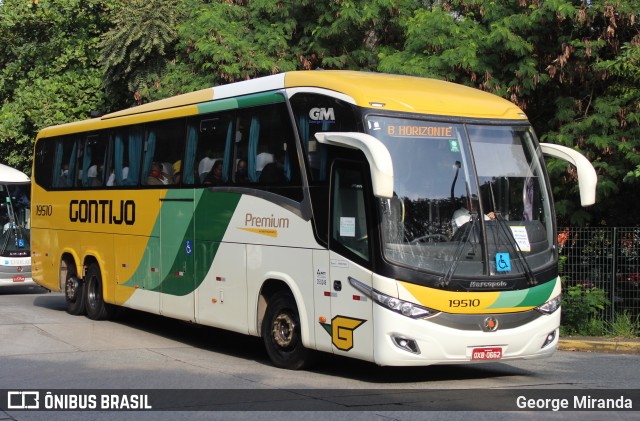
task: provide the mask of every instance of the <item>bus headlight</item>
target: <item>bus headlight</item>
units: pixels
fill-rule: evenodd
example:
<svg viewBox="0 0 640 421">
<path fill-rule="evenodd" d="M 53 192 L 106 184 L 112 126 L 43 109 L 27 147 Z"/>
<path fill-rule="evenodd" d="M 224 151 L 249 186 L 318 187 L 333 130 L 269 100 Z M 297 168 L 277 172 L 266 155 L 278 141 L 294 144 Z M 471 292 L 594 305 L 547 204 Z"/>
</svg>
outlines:
<svg viewBox="0 0 640 421">
<path fill-rule="evenodd" d="M 377 291 L 357 280 L 353 278 L 349 277 L 349 281 L 352 286 L 360 291 L 378 304 L 392 311 L 414 319 L 429 317 L 439 313 L 438 311 L 392 297 Z"/>
<path fill-rule="evenodd" d="M 543 314 L 551 314 L 553 313 L 560 308 L 561 304 L 561 295 L 558 295 L 540 306 L 534 309 Z"/>
</svg>

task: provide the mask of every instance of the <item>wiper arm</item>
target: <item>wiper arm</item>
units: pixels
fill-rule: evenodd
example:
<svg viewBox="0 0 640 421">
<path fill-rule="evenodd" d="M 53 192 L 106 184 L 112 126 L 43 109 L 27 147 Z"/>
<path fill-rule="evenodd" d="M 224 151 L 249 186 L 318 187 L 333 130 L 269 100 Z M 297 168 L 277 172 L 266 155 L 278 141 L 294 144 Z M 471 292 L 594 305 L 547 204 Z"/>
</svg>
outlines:
<svg viewBox="0 0 640 421">
<path fill-rule="evenodd" d="M 453 261 L 449 267 L 443 278 L 443 286 L 447 286 L 451 280 L 459 263 L 460 263 L 460 258 L 464 250 L 469 243 L 472 236 L 473 231 L 475 227 L 478 222 L 477 214 L 474 212 L 470 214 L 470 221 L 463 226 L 464 230 L 462 234 L 462 240 L 458 245 L 453 255 Z"/>
<path fill-rule="evenodd" d="M 500 229 L 504 234 L 507 239 L 509 245 L 516 253 L 522 265 L 523 270 L 525 274 L 530 285 L 534 285 L 537 283 L 534 276 L 532 271 L 527 261 L 525 256 L 518 243 L 515 239 L 512 231 L 502 216 L 500 212 L 494 212 L 496 221 Z"/>
</svg>

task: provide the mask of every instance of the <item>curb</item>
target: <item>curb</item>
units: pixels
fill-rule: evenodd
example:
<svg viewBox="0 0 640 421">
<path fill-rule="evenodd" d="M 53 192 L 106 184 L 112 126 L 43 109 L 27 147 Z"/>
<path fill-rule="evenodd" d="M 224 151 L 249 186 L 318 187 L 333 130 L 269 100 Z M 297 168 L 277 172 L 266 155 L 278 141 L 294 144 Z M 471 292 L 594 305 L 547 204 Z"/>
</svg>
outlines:
<svg viewBox="0 0 640 421">
<path fill-rule="evenodd" d="M 633 354 L 640 354 L 640 340 L 619 339 L 591 338 L 568 338 L 559 340 L 558 349 L 565 351 L 599 352 L 608 353 Z"/>
</svg>

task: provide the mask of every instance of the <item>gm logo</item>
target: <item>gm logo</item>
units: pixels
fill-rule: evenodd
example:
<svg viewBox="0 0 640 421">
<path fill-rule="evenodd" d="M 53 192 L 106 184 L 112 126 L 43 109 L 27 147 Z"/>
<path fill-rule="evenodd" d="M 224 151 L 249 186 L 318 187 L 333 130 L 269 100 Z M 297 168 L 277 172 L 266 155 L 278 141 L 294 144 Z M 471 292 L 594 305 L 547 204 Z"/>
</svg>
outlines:
<svg viewBox="0 0 640 421">
<path fill-rule="evenodd" d="M 310 119 L 314 121 L 335 121 L 335 114 L 333 108 L 312 108 L 309 113 Z"/>
<path fill-rule="evenodd" d="M 39 391 L 8 391 L 7 394 L 8 409 L 39 409 Z"/>
</svg>

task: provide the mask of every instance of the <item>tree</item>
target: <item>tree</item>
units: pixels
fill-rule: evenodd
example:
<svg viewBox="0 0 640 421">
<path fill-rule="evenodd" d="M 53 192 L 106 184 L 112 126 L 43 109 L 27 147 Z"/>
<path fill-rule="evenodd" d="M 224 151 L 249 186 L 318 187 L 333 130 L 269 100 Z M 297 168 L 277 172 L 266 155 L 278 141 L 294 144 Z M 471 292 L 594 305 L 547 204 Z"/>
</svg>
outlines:
<svg viewBox="0 0 640 421">
<path fill-rule="evenodd" d="M 291 42 L 297 27 L 296 17 L 292 15 L 293 7 L 289 4 L 267 0 L 241 1 L 216 1 L 188 0 L 186 8 L 188 14 L 179 28 L 179 37 L 175 64 L 171 63 L 163 85 L 160 90 L 163 94 L 167 91 L 174 93 L 271 74 L 296 68 L 296 48 Z M 304 0 L 298 5 L 303 8 L 307 5 L 308 1 Z"/>
<path fill-rule="evenodd" d="M 429 6 L 418 9 L 404 23 L 406 38 L 403 48 L 382 48 L 379 70 L 446 79 L 492 92 L 510 100 L 525 110 L 542 140 L 578 148 L 593 161 L 599 174 L 598 194 L 599 204 L 589 212 L 580 210 L 576 203 L 575 173 L 565 165 L 554 162 L 550 163 L 550 170 L 555 179 L 562 178 L 571 182 L 555 189 L 559 213 L 566 223 L 584 223 L 591 218 L 598 220 L 600 214 L 609 214 L 615 201 L 607 200 L 640 176 L 638 146 L 640 125 L 638 112 L 640 107 L 637 78 L 640 71 L 638 56 L 640 30 L 638 20 L 639 2 L 540 0 L 513 0 L 501 2 L 486 0 L 429 1 Z"/>
<path fill-rule="evenodd" d="M 302 70 L 319 68 L 376 70 L 378 49 L 383 45 L 401 45 L 403 35 L 399 23 L 405 14 L 417 7 L 414 0 L 336 0 L 332 2 L 252 0 L 188 0 L 184 3 L 187 14 L 180 26 L 175 61 L 170 62 L 153 98 L 163 97 L 210 86 L 292 70 Z"/>
<path fill-rule="evenodd" d="M 104 97 L 100 84 L 100 73 L 96 65 L 98 36 L 108 24 L 108 13 L 111 1 L 105 0 L 42 0 L 34 3 L 17 0 L 4 0 L 0 8 L 0 66 L 0 150 L 5 163 L 30 173 L 33 140 L 39 130 L 45 127 L 88 117 L 91 111 L 103 109 Z"/>
<path fill-rule="evenodd" d="M 120 2 L 114 16 L 111 29 L 102 35 L 99 60 L 104 70 L 104 84 L 114 108 L 121 108 L 127 105 L 142 103 L 144 98 L 159 84 L 168 62 L 174 59 L 174 47 L 178 39 L 178 25 L 184 12 L 183 2 L 178 0 L 133 0 Z"/>
</svg>

